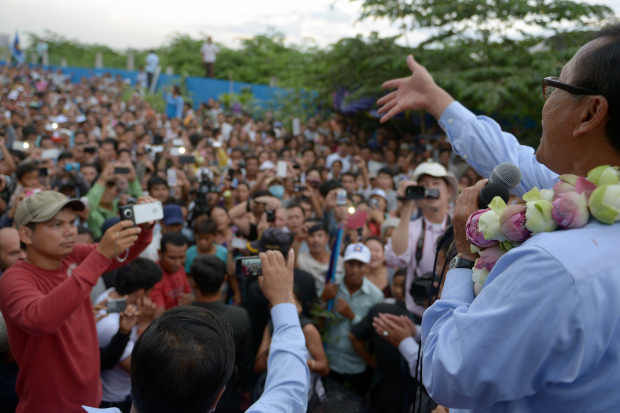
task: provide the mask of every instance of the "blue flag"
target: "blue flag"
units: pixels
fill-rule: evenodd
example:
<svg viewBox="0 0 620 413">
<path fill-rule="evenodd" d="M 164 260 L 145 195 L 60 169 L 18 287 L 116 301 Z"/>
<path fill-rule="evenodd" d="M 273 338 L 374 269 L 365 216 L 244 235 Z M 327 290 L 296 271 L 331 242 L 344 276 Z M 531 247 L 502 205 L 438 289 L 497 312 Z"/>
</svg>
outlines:
<svg viewBox="0 0 620 413">
<path fill-rule="evenodd" d="M 24 62 L 24 54 L 22 50 L 21 50 L 19 38 L 17 31 L 14 38 L 14 40 L 13 45 L 11 50 L 12 56 L 14 60 L 17 64 L 20 64 Z"/>
</svg>

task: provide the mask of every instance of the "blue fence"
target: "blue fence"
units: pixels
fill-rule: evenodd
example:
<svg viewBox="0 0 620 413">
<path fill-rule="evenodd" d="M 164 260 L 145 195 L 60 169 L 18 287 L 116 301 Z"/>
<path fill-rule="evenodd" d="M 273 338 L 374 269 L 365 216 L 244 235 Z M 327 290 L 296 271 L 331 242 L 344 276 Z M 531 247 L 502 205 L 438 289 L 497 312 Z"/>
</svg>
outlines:
<svg viewBox="0 0 620 413">
<path fill-rule="evenodd" d="M 185 85 L 192 99 L 195 108 L 201 103 L 206 102 L 211 98 L 216 99 L 221 95 L 225 93 L 235 93 L 239 94 L 242 90 L 247 89 L 251 91 L 253 96 L 259 104 L 275 103 L 277 96 L 287 93 L 285 89 L 278 88 L 262 85 L 248 83 L 198 77 L 187 77 L 185 80 Z M 137 80 L 138 72 L 111 68 L 104 68 L 98 69 L 74 67 L 64 67 L 49 65 L 44 68 L 55 71 L 60 69 L 64 75 L 70 76 L 72 83 L 78 83 L 84 78 L 88 78 L 105 74 L 110 74 L 113 76 L 119 75 L 124 79 L 128 79 L 134 86 Z M 161 73 L 155 90 L 161 90 L 161 88 L 174 84 L 180 84 L 184 79 L 178 75 L 168 75 Z M 7 63 L 1 60 L 0 65 L 4 65 Z"/>
</svg>

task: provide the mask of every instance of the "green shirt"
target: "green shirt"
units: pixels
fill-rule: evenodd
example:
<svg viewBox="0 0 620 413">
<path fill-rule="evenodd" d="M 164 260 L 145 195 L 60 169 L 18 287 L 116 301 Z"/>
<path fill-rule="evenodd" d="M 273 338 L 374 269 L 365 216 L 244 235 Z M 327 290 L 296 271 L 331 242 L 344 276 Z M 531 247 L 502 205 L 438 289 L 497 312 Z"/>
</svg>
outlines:
<svg viewBox="0 0 620 413">
<path fill-rule="evenodd" d="M 112 210 L 100 206 L 101 198 L 105 190 L 104 186 L 100 185 L 99 183 L 95 183 L 87 193 L 88 205 L 90 211 L 87 223 L 90 230 L 97 241 L 102 236 L 101 228 L 106 219 L 112 218 L 118 216 L 118 201 L 116 198 L 113 202 L 113 206 Z M 136 199 L 142 196 L 142 189 L 138 180 L 129 181 L 128 188 L 129 194 Z"/>
</svg>

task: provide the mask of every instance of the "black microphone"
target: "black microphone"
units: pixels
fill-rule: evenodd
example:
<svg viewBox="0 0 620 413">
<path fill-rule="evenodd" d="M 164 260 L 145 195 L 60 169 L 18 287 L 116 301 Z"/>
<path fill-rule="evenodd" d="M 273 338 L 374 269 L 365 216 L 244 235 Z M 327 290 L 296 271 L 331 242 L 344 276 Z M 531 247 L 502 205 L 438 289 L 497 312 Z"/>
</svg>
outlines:
<svg viewBox="0 0 620 413">
<path fill-rule="evenodd" d="M 487 184 L 481 190 L 478 197 L 478 207 L 481 209 L 486 209 L 495 196 L 499 196 L 506 202 L 508 202 L 510 196 L 509 191 L 518 185 L 521 179 L 521 174 L 518 167 L 510 163 L 503 163 L 496 166 L 489 177 Z"/>
</svg>

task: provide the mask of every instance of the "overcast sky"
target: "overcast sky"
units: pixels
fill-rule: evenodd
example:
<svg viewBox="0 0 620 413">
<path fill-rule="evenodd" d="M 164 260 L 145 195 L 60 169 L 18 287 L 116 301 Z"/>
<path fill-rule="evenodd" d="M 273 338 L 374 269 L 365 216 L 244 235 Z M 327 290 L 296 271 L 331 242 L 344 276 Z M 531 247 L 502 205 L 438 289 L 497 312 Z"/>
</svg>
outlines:
<svg viewBox="0 0 620 413">
<path fill-rule="evenodd" d="M 0 0 L 0 32 L 12 35 L 18 30 L 21 35 L 29 32 L 42 33 L 46 29 L 88 43 L 102 43 L 115 48 L 147 48 L 161 45 L 175 32 L 187 33 L 195 37 L 211 34 L 214 39 L 230 47 L 238 46 L 239 40 L 275 29 L 284 33 L 289 43 L 314 43 L 324 46 L 344 37 L 377 31 L 382 35 L 398 34 L 398 30 L 386 21 L 356 21 L 360 10 L 359 3 L 346 0 L 237 0 L 233 1 L 193 0 Z M 407 33 L 404 43 L 414 44 L 425 35 L 419 33 Z M 604 0 L 596 2 L 608 4 L 620 15 L 620 0 Z"/>
</svg>

